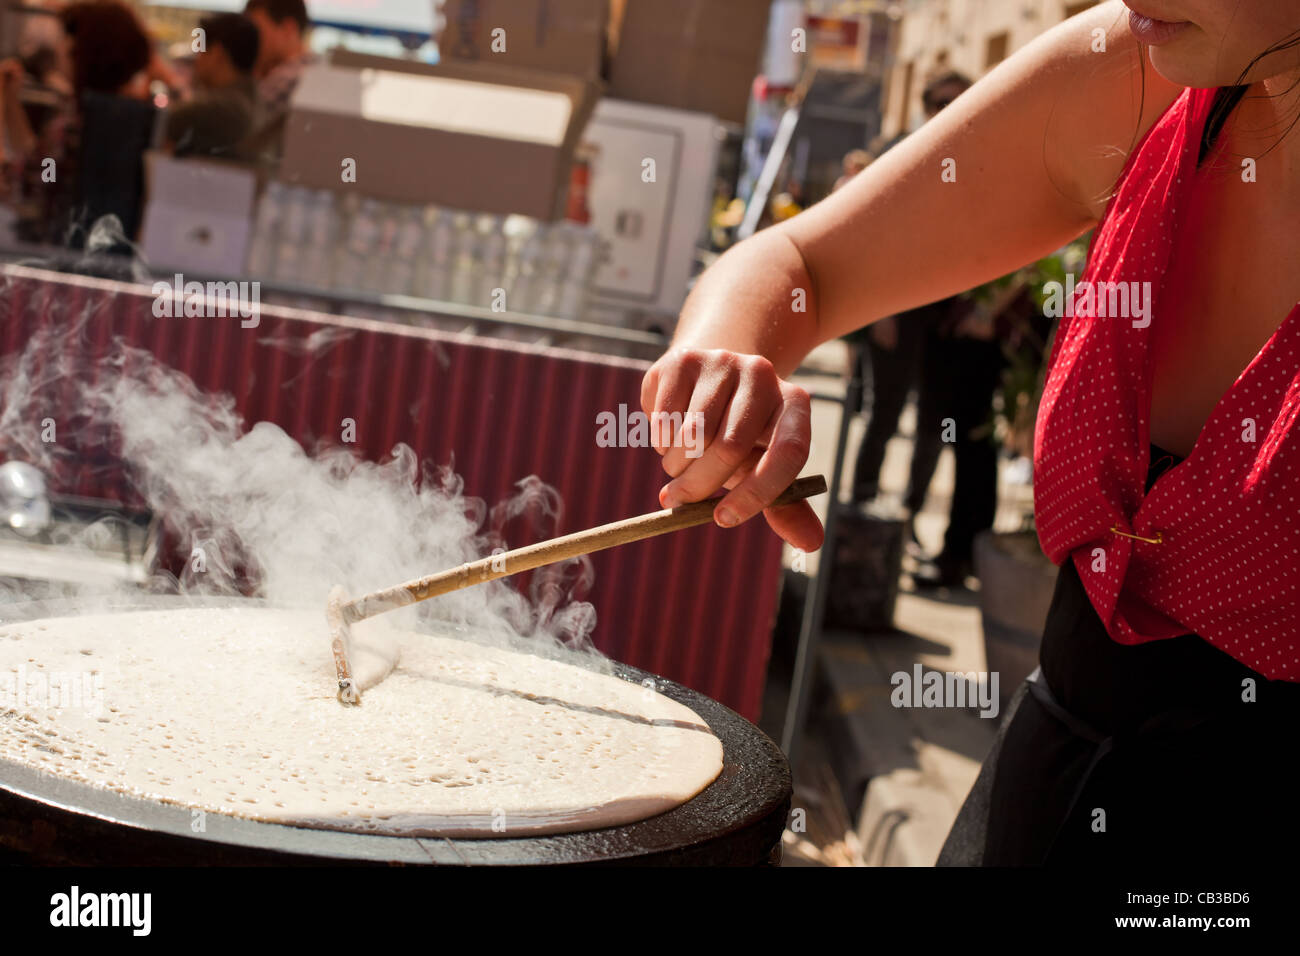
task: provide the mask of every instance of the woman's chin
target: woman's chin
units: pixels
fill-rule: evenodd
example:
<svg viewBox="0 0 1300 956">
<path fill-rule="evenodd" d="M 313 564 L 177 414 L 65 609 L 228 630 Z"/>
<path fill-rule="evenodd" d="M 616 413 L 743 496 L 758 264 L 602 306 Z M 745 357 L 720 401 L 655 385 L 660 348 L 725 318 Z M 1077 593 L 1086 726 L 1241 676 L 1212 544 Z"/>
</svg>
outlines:
<svg viewBox="0 0 1300 956">
<path fill-rule="evenodd" d="M 1208 39 L 1204 33 L 1193 29 L 1163 45 L 1146 47 L 1146 52 L 1151 66 L 1165 79 L 1180 86 L 1201 89 L 1235 85 L 1245 64 L 1225 64 L 1220 52 L 1207 43 L 1198 42 Z"/>
<path fill-rule="evenodd" d="M 1220 72 L 1212 59 L 1208 64 L 1201 57 L 1185 55 L 1182 51 L 1174 50 L 1167 47 L 1151 47 L 1147 50 L 1150 64 L 1164 79 L 1179 86 L 1195 88 L 1210 88 L 1231 83 L 1235 77 L 1226 80 L 1219 76 Z"/>
</svg>

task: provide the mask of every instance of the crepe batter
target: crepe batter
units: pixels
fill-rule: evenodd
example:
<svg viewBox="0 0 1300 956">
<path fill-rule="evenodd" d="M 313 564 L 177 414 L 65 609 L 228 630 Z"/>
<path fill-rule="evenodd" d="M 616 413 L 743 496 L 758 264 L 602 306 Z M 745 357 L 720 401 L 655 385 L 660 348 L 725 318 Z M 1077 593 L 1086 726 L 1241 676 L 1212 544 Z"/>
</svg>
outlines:
<svg viewBox="0 0 1300 956">
<path fill-rule="evenodd" d="M 639 821 L 682 804 L 704 789 L 722 770 L 722 744 L 695 712 L 650 688 L 557 661 L 442 636 L 396 630 L 377 620 L 354 626 L 354 665 L 366 694 L 361 707 L 340 706 L 321 613 L 307 610 L 196 607 L 43 619 L 0 627 L 0 674 L 93 675 L 102 682 L 102 700 L 70 707 L 19 693 L 0 702 L 0 758 L 113 791 L 177 806 L 286 824 L 378 833 L 488 838 L 594 829 Z"/>
</svg>

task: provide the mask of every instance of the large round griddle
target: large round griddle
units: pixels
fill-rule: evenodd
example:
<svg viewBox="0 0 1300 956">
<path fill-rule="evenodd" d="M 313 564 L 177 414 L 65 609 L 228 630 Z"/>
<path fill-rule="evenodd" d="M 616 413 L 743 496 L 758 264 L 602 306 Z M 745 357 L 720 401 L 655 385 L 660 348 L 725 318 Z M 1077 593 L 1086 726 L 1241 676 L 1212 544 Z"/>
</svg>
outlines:
<svg viewBox="0 0 1300 956">
<path fill-rule="evenodd" d="M 190 809 L 118 794 L 0 760 L 0 862 L 100 865 L 247 865 L 270 864 L 391 865 L 540 865 L 549 864 L 766 865 L 780 862 L 781 838 L 792 797 L 788 762 L 775 743 L 751 723 L 723 705 L 693 690 L 625 665 L 616 666 L 615 675 L 638 684 L 651 677 L 662 694 L 689 707 L 706 721 L 723 745 L 723 770 L 713 783 L 687 803 L 643 821 L 597 830 L 532 837 L 460 839 L 377 835 L 288 826 L 206 812 L 201 821 Z M 80 606 L 67 602 L 0 605 L 0 623 L 76 614 Z M 151 598 L 112 608 L 121 611 L 180 606 L 176 598 Z"/>
</svg>

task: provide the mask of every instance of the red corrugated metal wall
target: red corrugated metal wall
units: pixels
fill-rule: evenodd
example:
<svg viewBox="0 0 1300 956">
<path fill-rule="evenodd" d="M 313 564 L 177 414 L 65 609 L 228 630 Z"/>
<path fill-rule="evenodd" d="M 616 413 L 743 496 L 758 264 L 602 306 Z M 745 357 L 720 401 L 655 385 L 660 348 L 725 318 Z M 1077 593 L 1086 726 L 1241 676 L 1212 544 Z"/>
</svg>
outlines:
<svg viewBox="0 0 1300 956">
<path fill-rule="evenodd" d="M 465 482 L 465 493 L 492 504 L 512 495 L 516 480 L 532 473 L 560 491 L 565 507 L 558 535 L 655 509 L 663 474 L 652 449 L 599 448 L 595 443 L 596 415 L 624 404 L 637 410 L 644 363 L 553 349 L 527 348 L 365 320 L 264 306 L 258 328 L 243 329 L 235 318 L 154 318 L 149 288 L 7 266 L 0 268 L 0 355 L 21 351 L 40 327 L 85 318 L 83 337 L 92 354 L 108 356 L 118 338 L 187 373 L 203 390 L 230 392 L 245 422 L 273 421 L 306 447 L 339 438 L 342 417 L 356 418 L 356 450 L 366 458 L 383 459 L 399 441 L 412 447 L 421 460 L 452 465 Z M 598 611 L 595 644 L 613 658 L 697 688 L 753 720 L 759 713 L 780 575 L 780 543 L 760 520 L 730 532 L 706 526 L 592 555 L 596 581 L 588 597 Z M 75 466 L 52 479 L 60 492 L 129 501 L 131 496 L 111 455 L 92 444 L 76 449 Z M 63 422 L 75 420 L 71 383 L 40 412 Z M 413 575 L 438 569 L 412 568 Z"/>
</svg>

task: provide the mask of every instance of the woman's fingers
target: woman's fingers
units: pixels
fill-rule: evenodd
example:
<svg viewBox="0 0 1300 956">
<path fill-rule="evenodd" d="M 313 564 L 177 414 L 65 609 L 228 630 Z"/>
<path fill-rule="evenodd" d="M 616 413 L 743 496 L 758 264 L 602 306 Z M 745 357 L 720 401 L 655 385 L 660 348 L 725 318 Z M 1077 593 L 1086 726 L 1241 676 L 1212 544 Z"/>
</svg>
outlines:
<svg viewBox="0 0 1300 956">
<path fill-rule="evenodd" d="M 809 454 L 811 421 L 810 399 L 806 390 L 782 381 L 780 390 L 783 402 L 777 411 L 768 445 L 750 474 L 724 497 L 715 510 L 715 521 L 725 527 L 745 521 L 767 508 L 793 481 L 803 468 Z"/>
<path fill-rule="evenodd" d="M 782 401 L 780 382 L 770 362 L 764 358 L 745 356 L 738 366 L 734 366 L 735 388 L 729 395 L 724 417 L 707 434 L 707 445 L 693 447 L 697 457 L 687 457 L 686 448 L 674 448 L 665 457 L 665 470 L 674 477 L 661 494 L 661 499 L 668 507 L 705 498 L 723 486 L 729 477 L 744 464 L 759 441 L 766 427 L 774 418 Z M 714 386 L 709 391 L 716 395 L 719 390 Z"/>
<path fill-rule="evenodd" d="M 760 441 L 761 446 L 753 449 L 742 464 L 736 469 L 723 485 L 726 490 L 730 490 L 738 485 L 753 471 L 766 447 L 766 441 Z"/>
<path fill-rule="evenodd" d="M 820 548 L 824 531 L 811 506 L 805 501 L 775 509 L 768 507 L 797 477 L 808 459 L 811 426 L 810 399 L 806 391 L 780 379 L 771 363 L 763 357 L 713 350 L 679 350 L 665 354 L 647 373 L 642 385 L 642 406 L 651 423 L 653 440 L 671 480 L 660 490 L 660 504 L 669 508 L 708 497 L 723 488 L 728 490 L 715 510 L 715 522 L 728 528 L 763 512 L 772 528 L 794 547 L 809 551 Z M 654 427 L 675 419 L 681 428 Z"/>
<path fill-rule="evenodd" d="M 727 417 L 741 374 L 740 369 L 734 363 L 709 365 L 700 372 L 688 409 L 682 420 L 680 430 L 675 431 L 671 446 L 663 454 L 663 467 L 668 476 L 677 477 L 701 459 L 707 452 Z"/>
<path fill-rule="evenodd" d="M 821 547 L 824 535 L 821 522 L 811 504 L 804 501 L 777 508 L 769 508 L 764 511 L 764 516 L 772 530 L 793 547 L 810 553 Z M 727 490 L 731 490 L 743 482 L 753 471 L 765 450 L 764 448 L 755 448 L 744 464 L 734 472 L 724 485 Z"/>
<path fill-rule="evenodd" d="M 818 550 L 823 542 L 824 530 L 820 521 L 808 500 L 776 508 L 767 509 L 763 514 L 772 530 L 793 547 L 809 553 Z"/>
<path fill-rule="evenodd" d="M 650 423 L 656 422 L 656 415 L 661 414 L 671 417 L 674 412 L 683 415 L 689 408 L 703 365 L 704 353 L 696 351 L 667 352 L 647 373 L 642 384 L 642 408 Z M 655 448 L 662 455 L 669 451 L 677 438 L 670 430 L 651 428 L 651 437 Z"/>
</svg>

